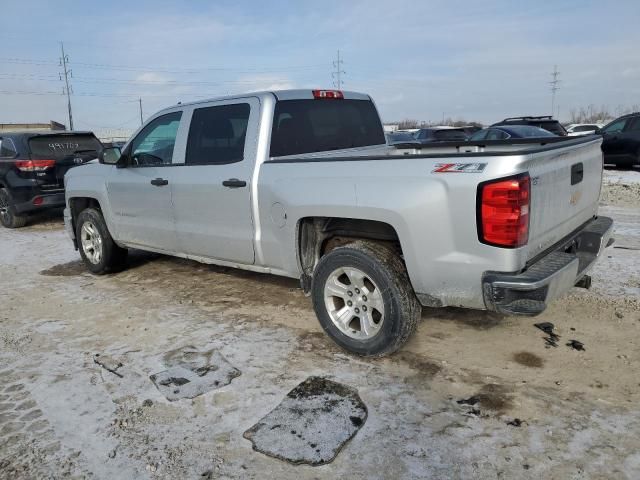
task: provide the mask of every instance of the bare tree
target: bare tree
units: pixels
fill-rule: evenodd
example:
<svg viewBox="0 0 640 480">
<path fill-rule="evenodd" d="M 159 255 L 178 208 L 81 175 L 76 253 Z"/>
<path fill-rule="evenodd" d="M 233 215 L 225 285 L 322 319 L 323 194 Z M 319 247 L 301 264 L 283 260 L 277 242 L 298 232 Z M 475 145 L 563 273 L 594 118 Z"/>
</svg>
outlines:
<svg viewBox="0 0 640 480">
<path fill-rule="evenodd" d="M 620 105 L 616 106 L 612 114 L 607 106 L 601 105 L 599 108 L 592 104 L 585 107 L 575 108 L 571 109 L 570 113 L 571 123 L 605 123 L 614 118 L 630 113 L 640 111 L 640 105 L 636 104 L 628 106 Z"/>
<path fill-rule="evenodd" d="M 420 124 L 417 120 L 407 119 L 398 122 L 398 129 L 402 130 L 407 129 L 411 129 L 418 128 Z"/>
</svg>

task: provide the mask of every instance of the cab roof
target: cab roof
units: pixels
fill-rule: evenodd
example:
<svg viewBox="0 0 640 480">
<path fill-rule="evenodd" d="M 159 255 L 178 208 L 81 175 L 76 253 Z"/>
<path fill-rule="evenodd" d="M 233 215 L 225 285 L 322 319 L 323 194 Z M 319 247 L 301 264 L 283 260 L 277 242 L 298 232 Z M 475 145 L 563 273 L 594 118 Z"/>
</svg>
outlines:
<svg viewBox="0 0 640 480">
<path fill-rule="evenodd" d="M 216 97 L 187 102 L 180 102 L 176 105 L 169 106 L 161 110 L 173 109 L 179 106 L 188 106 L 217 101 L 221 101 L 239 99 L 250 97 L 257 97 L 272 96 L 279 100 L 314 100 L 313 91 L 317 89 L 287 89 L 285 90 L 275 90 L 248 92 L 240 94 Z M 357 100 L 365 100 L 370 101 L 371 97 L 367 94 L 351 91 L 341 90 L 344 99 Z M 335 89 L 322 89 L 320 90 L 335 91 Z"/>
</svg>

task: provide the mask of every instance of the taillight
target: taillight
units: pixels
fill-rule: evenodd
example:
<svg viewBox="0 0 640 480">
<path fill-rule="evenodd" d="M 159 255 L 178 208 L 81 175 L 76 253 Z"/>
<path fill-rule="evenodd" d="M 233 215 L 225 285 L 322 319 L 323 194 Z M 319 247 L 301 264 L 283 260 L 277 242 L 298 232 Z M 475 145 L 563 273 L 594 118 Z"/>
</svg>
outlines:
<svg viewBox="0 0 640 480">
<path fill-rule="evenodd" d="M 315 99 L 344 99 L 343 91 L 337 90 L 313 90 L 313 95 Z"/>
<path fill-rule="evenodd" d="M 479 240 L 484 243 L 496 246 L 511 248 L 521 247 L 528 242 L 529 226 L 530 178 L 528 173 L 520 176 L 483 183 L 478 188 L 478 228 Z"/>
<path fill-rule="evenodd" d="M 44 171 L 48 168 L 54 167 L 56 162 L 55 160 L 19 160 L 15 162 L 15 166 L 21 171 L 26 172 L 39 172 Z"/>
</svg>

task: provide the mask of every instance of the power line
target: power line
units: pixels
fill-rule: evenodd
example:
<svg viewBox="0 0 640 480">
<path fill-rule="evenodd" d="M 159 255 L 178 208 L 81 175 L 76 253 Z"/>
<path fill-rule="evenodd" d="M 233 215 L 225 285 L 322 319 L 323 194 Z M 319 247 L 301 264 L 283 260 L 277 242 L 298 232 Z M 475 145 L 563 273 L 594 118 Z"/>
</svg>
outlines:
<svg viewBox="0 0 640 480">
<path fill-rule="evenodd" d="M 337 59 L 333 63 L 333 67 L 336 69 L 332 72 L 332 76 L 334 80 L 334 86 L 340 91 L 342 84 L 341 76 L 347 74 L 342 68 L 344 62 L 343 61 L 340 56 L 340 50 L 337 50 Z"/>
<path fill-rule="evenodd" d="M 551 115 L 554 116 L 555 106 L 555 102 L 556 92 L 560 89 L 559 85 L 561 81 L 558 78 L 560 73 L 557 69 L 557 65 L 554 65 L 554 70 L 551 74 L 552 78 L 552 82 L 549 82 L 551 91 Z"/>
<path fill-rule="evenodd" d="M 128 102 L 137 102 L 140 95 L 139 93 L 106 94 L 93 92 L 74 92 L 74 96 L 94 97 L 113 98 L 131 98 Z M 14 91 L 6 90 L 0 90 L 0 94 L 11 95 L 51 95 L 60 96 L 60 91 L 22 91 L 18 90 Z M 202 99 L 219 97 L 221 93 L 217 92 L 217 93 L 190 95 L 191 98 Z M 183 94 L 155 94 L 145 95 L 145 97 L 170 98 L 174 98 L 187 94 L 181 93 Z"/>
<path fill-rule="evenodd" d="M 63 90 L 63 94 L 66 94 L 67 98 L 68 108 L 68 113 L 70 130 L 74 130 L 73 122 L 72 109 L 70 97 L 71 93 L 69 82 L 69 76 L 72 76 L 72 72 L 68 68 L 69 57 L 65 54 L 63 42 L 60 42 L 62 55 L 60 59 L 60 65 L 63 69 L 64 80 L 66 86 Z"/>
<path fill-rule="evenodd" d="M 96 83 L 113 84 L 115 85 L 122 84 L 158 86 L 180 86 L 185 85 L 192 86 L 211 85 L 215 86 L 227 84 L 236 85 L 253 85 L 257 82 L 254 80 L 231 80 L 209 81 L 189 81 L 138 79 L 131 80 L 114 78 L 89 77 L 73 75 L 74 82 L 83 83 Z M 52 81 L 57 80 L 60 76 L 53 75 L 31 74 L 7 73 L 0 73 L 0 80 L 27 79 L 47 81 Z M 283 79 L 274 78 L 275 81 L 280 80 L 285 81 Z"/>
<path fill-rule="evenodd" d="M 306 65 L 292 65 L 277 67 L 257 67 L 249 68 L 245 67 L 241 68 L 216 66 L 173 68 L 168 68 L 160 66 L 128 65 L 102 64 L 98 63 L 73 62 L 77 68 L 99 69 L 120 70 L 124 71 L 145 72 L 153 71 L 159 73 L 175 73 L 180 74 L 206 72 L 209 71 L 218 71 L 253 74 L 266 73 L 276 73 L 289 71 L 293 72 L 303 70 L 319 70 L 325 68 L 325 65 L 318 64 Z M 35 65 L 37 66 L 58 65 L 54 62 L 43 60 L 11 57 L 13 58 L 0 58 L 0 61 L 10 64 L 23 65 Z"/>
</svg>

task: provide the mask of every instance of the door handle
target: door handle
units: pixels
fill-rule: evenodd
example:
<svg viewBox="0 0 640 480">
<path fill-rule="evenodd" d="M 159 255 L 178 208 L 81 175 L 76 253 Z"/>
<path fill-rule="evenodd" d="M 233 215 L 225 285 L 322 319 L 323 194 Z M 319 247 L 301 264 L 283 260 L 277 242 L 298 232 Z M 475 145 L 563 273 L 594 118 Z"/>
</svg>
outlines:
<svg viewBox="0 0 640 480">
<path fill-rule="evenodd" d="M 231 188 L 235 188 L 246 187 L 246 181 L 240 180 L 236 178 L 232 178 L 222 182 L 223 186 Z"/>
<path fill-rule="evenodd" d="M 571 185 L 575 185 L 579 183 L 583 180 L 584 172 L 584 167 L 582 161 L 571 166 Z"/>
<path fill-rule="evenodd" d="M 169 181 L 165 179 L 161 178 L 157 178 L 152 180 L 151 179 L 150 183 L 155 186 L 164 186 L 168 185 Z"/>
</svg>

